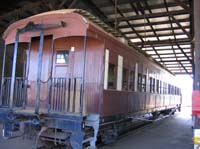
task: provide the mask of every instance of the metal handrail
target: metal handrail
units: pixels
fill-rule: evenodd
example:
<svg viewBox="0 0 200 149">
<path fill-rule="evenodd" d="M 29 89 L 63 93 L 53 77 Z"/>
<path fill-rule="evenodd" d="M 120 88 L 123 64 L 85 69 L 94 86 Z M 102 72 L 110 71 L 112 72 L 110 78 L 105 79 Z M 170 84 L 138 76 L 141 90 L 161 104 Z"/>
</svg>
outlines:
<svg viewBox="0 0 200 149">
<path fill-rule="evenodd" d="M 14 88 L 14 92 L 13 107 L 21 107 L 25 106 L 26 98 L 26 93 L 27 85 L 26 80 L 28 80 L 22 77 L 16 77 L 15 80 Z M 1 106 L 4 107 L 9 107 L 10 105 L 10 93 L 11 81 L 11 77 L 5 77 L 1 80 L 3 80 L 2 85 L 3 83 L 2 90 L 2 102 Z"/>
<path fill-rule="evenodd" d="M 57 78 L 51 78 L 50 81 L 50 89 L 51 91 L 49 93 L 49 111 L 58 112 L 71 112 L 80 113 L 83 111 L 79 111 L 76 109 L 81 109 L 83 108 L 81 95 L 82 85 L 82 78 L 80 77 L 70 77 L 72 78 L 64 77 L 61 77 Z M 76 104 L 79 103 L 78 105 Z"/>
</svg>

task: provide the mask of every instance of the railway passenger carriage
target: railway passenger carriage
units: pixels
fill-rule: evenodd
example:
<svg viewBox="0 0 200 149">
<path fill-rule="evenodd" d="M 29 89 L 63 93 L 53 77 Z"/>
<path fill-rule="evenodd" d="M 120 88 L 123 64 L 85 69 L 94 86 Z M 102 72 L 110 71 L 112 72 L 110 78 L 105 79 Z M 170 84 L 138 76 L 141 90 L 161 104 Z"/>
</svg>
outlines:
<svg viewBox="0 0 200 149">
<path fill-rule="evenodd" d="M 4 124 L 4 137 L 10 138 L 22 135 L 26 133 L 26 127 L 31 125 L 33 129 L 37 130 L 37 143 L 42 140 L 56 142 L 62 144 L 70 144 L 74 148 L 82 148 L 82 145 L 89 142 L 91 146 L 95 146 L 97 136 L 108 139 L 109 133 L 108 128 L 118 128 L 118 122 L 129 122 L 132 117 L 149 113 L 165 112 L 176 108 L 180 108 L 181 104 L 181 90 L 175 85 L 174 76 L 154 62 L 103 30 L 101 27 L 91 21 L 92 17 L 82 10 L 58 10 L 37 15 L 16 22 L 8 27 L 3 36 L 5 43 L 2 77 L 1 87 L 0 114 L 0 119 Z M 13 54 L 13 58 L 12 71 L 6 70 L 10 65 L 8 54 Z M 100 26 L 104 23 L 96 21 Z M 83 13 L 87 15 L 83 17 Z"/>
</svg>

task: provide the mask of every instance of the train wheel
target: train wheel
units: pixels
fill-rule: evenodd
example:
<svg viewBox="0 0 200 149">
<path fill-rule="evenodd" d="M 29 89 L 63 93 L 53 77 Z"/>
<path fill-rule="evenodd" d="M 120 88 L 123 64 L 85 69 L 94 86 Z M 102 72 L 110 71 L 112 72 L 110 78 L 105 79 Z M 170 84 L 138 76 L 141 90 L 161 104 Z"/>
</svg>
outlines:
<svg viewBox="0 0 200 149">
<path fill-rule="evenodd" d="M 118 137 L 118 134 L 116 130 L 114 129 L 109 129 L 111 130 L 107 130 L 103 132 L 101 136 L 101 140 L 103 144 L 110 144 L 116 141 Z"/>
</svg>

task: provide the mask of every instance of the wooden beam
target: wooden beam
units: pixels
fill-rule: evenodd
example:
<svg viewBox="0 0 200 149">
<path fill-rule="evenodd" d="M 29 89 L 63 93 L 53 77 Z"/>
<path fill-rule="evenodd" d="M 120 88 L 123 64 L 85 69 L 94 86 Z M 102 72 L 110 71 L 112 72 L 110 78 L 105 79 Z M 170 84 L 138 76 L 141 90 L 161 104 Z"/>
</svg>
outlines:
<svg viewBox="0 0 200 149">
<path fill-rule="evenodd" d="M 161 58 L 157 51 L 154 47 L 152 44 L 152 46 L 153 50 L 159 58 L 161 61 L 159 61 L 164 63 L 162 59 L 162 56 Z"/>
<path fill-rule="evenodd" d="M 153 18 L 162 17 L 170 15 L 174 16 L 172 15 L 179 15 L 188 14 L 188 12 L 184 10 L 177 10 L 175 11 L 170 11 L 169 14 L 165 12 L 161 12 L 157 13 L 146 14 L 146 18 Z M 131 20 L 136 20 L 143 19 L 144 17 L 144 15 L 134 15 L 136 16 L 122 17 L 118 17 L 117 20 L 120 21 L 126 21 L 128 18 L 129 22 Z M 115 20 L 115 18 L 108 18 L 110 19 L 106 19 L 103 21 L 108 22 L 114 22 Z"/>
<path fill-rule="evenodd" d="M 108 19 L 106 15 L 90 0 L 85 0 L 83 4 L 84 4 L 92 10 L 93 14 L 100 18 L 101 20 L 105 20 Z M 117 27 L 116 31 L 120 33 L 118 34 L 121 34 L 124 38 L 128 40 L 126 36 L 121 33 L 121 32 Z M 113 22 L 107 22 L 106 24 L 111 27 L 114 28 L 114 26 Z M 138 48 L 139 47 L 135 46 L 135 44 L 131 44 L 131 46 L 132 46 L 136 49 L 138 50 Z"/>
<path fill-rule="evenodd" d="M 75 6 L 81 1 L 79 0 L 72 0 L 72 2 L 66 7 L 69 9 L 75 8 Z M 61 0 L 63 1 L 59 4 L 58 9 L 61 9 L 65 7 L 63 6 L 65 6 L 68 1 L 69 3 L 69 0 Z"/>
<path fill-rule="evenodd" d="M 107 16 L 93 3 L 92 0 L 84 0 L 83 4 L 87 6 L 88 8 L 92 10 L 92 13 L 96 16 L 97 16 L 102 20 L 106 20 L 107 18 Z M 110 22 L 109 23 L 110 25 Z"/>
<path fill-rule="evenodd" d="M 172 31 L 174 38 L 174 40 L 177 40 L 176 35 L 173 29 L 173 26 L 171 18 L 175 21 L 176 23 L 183 31 L 188 37 L 189 38 L 191 38 L 189 34 L 187 32 L 182 26 L 180 23 L 181 22 L 177 22 L 176 21 L 175 17 L 174 17 L 170 15 L 169 14 L 169 18 Z M 180 46 L 177 42 L 177 46 L 184 56 L 191 64 L 192 66 L 193 63 L 191 59 L 190 58 Z M 179 63 L 183 69 L 184 69 L 186 73 L 189 73 L 185 67 L 180 61 Z M 169 12 L 166 0 L 164 0 L 164 1 L 167 11 L 168 14 Z M 172 47 L 172 48 L 176 57 L 177 58 L 175 50 L 173 46 Z"/>
<path fill-rule="evenodd" d="M 108 2 L 110 1 L 99 1 L 97 4 L 98 7 L 101 8 L 108 7 L 112 7 L 112 4 Z M 163 4 L 164 3 L 160 3 L 156 4 L 155 2 L 155 4 L 150 6 L 151 9 L 160 9 L 164 7 Z M 130 0 L 118 0 L 118 5 L 129 4 L 130 4 Z M 177 6 L 177 3 L 173 2 L 169 2 L 168 4 L 170 8 L 171 7 Z M 124 10 L 124 12 L 132 12 L 132 9 L 124 8 L 120 8 Z M 184 3 L 187 4 L 190 2 L 187 0 L 183 0 Z M 112 12 L 115 13 L 111 10 L 109 11 L 110 13 L 108 14 L 112 14 Z M 131 3 L 133 4 L 132 1 Z M 102 3 L 99 3 L 100 2 Z"/>
<path fill-rule="evenodd" d="M 189 7 L 183 2 L 179 0 L 174 0 L 177 4 L 187 11 L 191 14 L 193 13 L 192 9 Z"/>
<path fill-rule="evenodd" d="M 191 35 L 183 28 L 179 21 L 177 21 L 175 17 L 169 14 L 171 18 L 172 18 L 175 23 L 176 21 L 176 23 L 180 28 L 180 29 L 184 30 L 183 31 L 188 37 L 189 38 L 191 39 Z"/>
<path fill-rule="evenodd" d="M 170 24 L 170 23 L 169 19 L 168 21 L 164 21 L 154 22 L 143 24 L 145 23 L 131 24 L 132 27 L 140 27 L 145 25 L 146 26 L 155 25 Z M 188 22 L 191 20 L 188 18 L 184 19 L 177 19 L 177 21 L 181 23 L 182 22 Z M 119 29 L 127 28 L 130 26 L 126 25 L 121 25 L 120 24 Z M 172 20 L 173 23 L 177 23 L 176 22 Z"/>
<path fill-rule="evenodd" d="M 64 0 L 59 4 L 58 9 L 62 9 L 64 6 L 68 1 L 69 0 Z M 75 0 L 73 0 L 73 1 L 74 1 Z"/>
<path fill-rule="evenodd" d="M 73 0 L 73 1 L 68 7 L 68 9 L 71 9 L 76 7 L 80 1 L 81 0 Z"/>
<path fill-rule="evenodd" d="M 143 35 L 140 35 L 141 38 L 145 38 L 158 37 L 164 37 L 173 36 L 173 34 L 171 33 L 165 33 L 163 34 L 157 34 L 157 36 L 154 35 L 156 34 L 150 35 L 145 35 L 147 36 Z M 176 33 L 175 36 L 180 35 L 186 35 L 183 33 Z M 126 37 L 129 39 L 136 39 L 139 37 Z"/>
<path fill-rule="evenodd" d="M 175 55 L 172 53 L 160 53 L 159 54 L 162 58 L 162 56 Z M 177 57 L 181 57 L 177 55 L 179 54 L 182 54 L 182 52 L 176 52 L 177 56 Z M 156 54 L 148 54 L 151 56 L 158 55 Z M 190 54 L 190 52 L 185 52 L 186 54 Z M 185 57 L 184 55 L 183 57 Z M 152 49 L 152 51 L 153 51 L 153 50 Z M 148 51 L 147 50 L 147 52 L 148 52 Z"/>
<path fill-rule="evenodd" d="M 5 18 L 12 16 L 16 16 L 17 14 L 22 13 L 26 10 L 30 10 L 34 8 L 32 7 L 36 7 L 42 4 L 40 3 L 42 2 L 37 2 L 33 3 L 29 3 L 31 4 L 25 6 L 21 8 L 16 9 L 10 12 L 8 12 L 0 16 L 0 21 L 4 19 Z"/>
<path fill-rule="evenodd" d="M 144 42 L 144 41 L 133 27 L 129 26 L 131 25 L 127 19 L 126 22 L 131 30 L 133 31 L 142 42 Z M 116 4 L 112 1 L 114 0 L 110 0 L 110 1 L 113 5 L 115 8 L 116 6 L 117 13 L 118 13 L 123 17 L 124 17 L 123 12 L 121 12 L 117 6 L 114 5 Z M 128 38 L 127 37 L 127 39 L 128 39 Z"/>
<path fill-rule="evenodd" d="M 170 28 L 157 28 L 159 29 L 153 29 L 157 32 L 162 31 L 169 31 L 172 29 Z M 150 29 L 145 30 L 147 31 L 143 30 L 137 30 L 138 33 L 146 33 L 144 32 L 148 33 L 153 31 Z M 126 31 L 124 32 L 123 30 L 123 34 L 132 34 L 135 32 L 131 31 Z M 180 28 L 178 27 L 173 27 L 173 30 L 180 30 Z M 190 26 L 183 26 L 183 28 L 188 29 L 190 29 Z"/>
<path fill-rule="evenodd" d="M 138 2 L 136 3 L 139 8 L 141 13 L 144 15 L 144 19 L 146 19 L 148 24 L 151 24 L 151 23 L 149 19 L 150 18 L 146 18 L 146 14 L 144 10 L 143 9 L 143 8 L 140 3 L 141 2 Z M 160 40 L 157 35 L 157 34 L 154 30 L 153 26 L 151 25 L 150 26 L 151 29 L 158 41 Z M 145 1 L 144 3 L 148 9 L 149 13 L 152 14 L 152 12 L 148 5 L 149 4 Z M 144 22 L 144 24 L 145 24 L 145 23 Z"/>
<path fill-rule="evenodd" d="M 188 63 L 188 60 L 166 60 L 162 59 L 163 62 L 175 62 L 180 63 L 178 62 L 183 62 L 187 61 Z M 159 62 L 160 62 L 160 61 L 159 60 Z"/>
<path fill-rule="evenodd" d="M 181 43 L 187 44 L 191 44 L 192 41 L 190 39 L 186 38 L 182 39 L 178 39 L 175 41 L 166 40 L 156 41 L 148 41 L 147 40 L 146 45 L 152 45 L 153 43 L 154 47 L 156 45 L 161 45 L 159 46 L 164 45 L 177 45 L 175 44 L 179 43 L 183 44 Z M 136 45 L 141 45 L 141 46 L 145 43 L 139 42 L 131 42 Z"/>
<path fill-rule="evenodd" d="M 174 41 L 170 43 L 168 41 L 170 40 L 163 40 L 167 43 L 163 43 L 159 45 L 156 45 L 156 47 L 170 46 L 175 45 L 176 47 L 177 42 L 178 41 Z M 178 40 L 179 42 L 180 41 L 180 45 L 191 45 L 191 40 L 190 42 L 186 42 L 186 40 L 181 40 L 182 39 Z M 145 45 L 146 49 L 147 48 L 151 47 L 150 43 L 149 45 Z M 192 49 L 190 48 L 185 48 L 186 49 Z M 143 45 L 138 45 L 140 47 Z M 188 39 L 187 38 L 187 40 L 188 40 Z M 142 43 L 141 42 L 141 44 L 142 44 Z M 184 48 L 183 48 L 183 49 L 184 49 Z"/>
<path fill-rule="evenodd" d="M 177 46 L 181 51 L 190 63 L 193 64 L 192 60 L 190 59 L 184 51 L 180 46 L 178 43 Z"/>
<path fill-rule="evenodd" d="M 176 75 L 185 75 L 187 73 L 181 72 L 172 72 Z M 190 75 L 192 75 L 192 72 L 189 72 Z"/>
<path fill-rule="evenodd" d="M 141 34 L 138 34 L 134 27 L 133 28 L 129 22 L 129 20 L 126 21 L 128 25 L 133 31 L 137 36 L 139 38 L 140 38 L 141 41 L 144 42 L 143 38 L 139 35 Z M 137 15 L 138 15 L 138 13 L 136 9 L 132 3 L 131 4 L 131 0 L 129 0 L 131 6 L 133 10 L 134 10 Z M 121 11 L 119 9 L 118 7 L 118 11 L 122 12 Z M 124 16 L 123 13 L 120 14 L 123 16 Z M 130 40 L 129 39 L 129 41 L 130 41 Z"/>
</svg>

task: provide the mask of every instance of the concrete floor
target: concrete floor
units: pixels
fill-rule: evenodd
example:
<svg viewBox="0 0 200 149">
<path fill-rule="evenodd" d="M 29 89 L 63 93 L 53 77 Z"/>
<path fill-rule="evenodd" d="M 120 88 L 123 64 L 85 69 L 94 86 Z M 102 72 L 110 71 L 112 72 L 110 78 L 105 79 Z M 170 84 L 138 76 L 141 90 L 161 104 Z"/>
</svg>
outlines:
<svg viewBox="0 0 200 149">
<path fill-rule="evenodd" d="M 109 148 L 118 149 L 169 149 L 192 149 L 193 147 L 192 141 L 192 137 L 191 118 L 188 110 L 188 114 L 186 111 L 183 113 L 176 113 L 176 115 L 159 122 L 156 122 L 145 127 L 129 133 L 125 136 L 124 136 L 116 142 L 112 144 L 107 146 L 101 147 L 101 149 L 111 149 Z"/>
<path fill-rule="evenodd" d="M 101 149 L 111 149 L 109 148 L 116 149 L 191 149 L 193 148 L 192 139 L 191 118 L 189 114 L 189 112 L 185 111 L 185 113 L 176 113 L 176 115 L 162 121 L 151 124 L 142 128 L 129 133 L 122 137 L 116 142 L 112 144 L 105 146 L 99 148 Z M 10 140 L 3 140 L 1 136 L 0 139 L 0 149 L 31 149 L 35 146 L 30 141 L 28 142 L 19 138 L 14 139 Z"/>
</svg>

